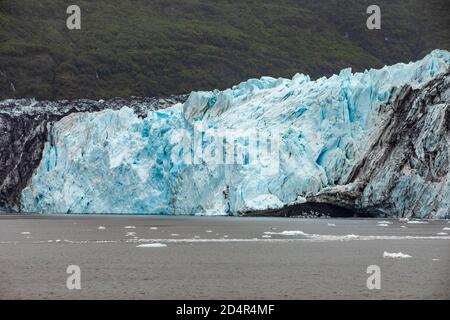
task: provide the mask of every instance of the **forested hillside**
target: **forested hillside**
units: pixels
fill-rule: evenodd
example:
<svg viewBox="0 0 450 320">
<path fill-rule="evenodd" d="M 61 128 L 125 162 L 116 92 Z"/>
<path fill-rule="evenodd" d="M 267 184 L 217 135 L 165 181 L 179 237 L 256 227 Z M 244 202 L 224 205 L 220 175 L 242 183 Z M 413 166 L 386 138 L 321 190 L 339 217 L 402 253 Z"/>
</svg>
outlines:
<svg viewBox="0 0 450 320">
<path fill-rule="evenodd" d="M 221 89 L 247 79 L 265 75 L 291 77 L 297 72 L 307 73 L 314 77 L 328 75 L 348 66 L 357 70 L 419 59 L 434 48 L 450 50 L 450 0 L 378 0 L 376 4 L 381 7 L 381 30 L 368 30 L 366 8 L 373 2 L 364 0 L 179 0 L 85 0 L 69 1 L 47 0 L 0 0 L 0 99 L 30 97 L 41 99 L 106 98 L 116 96 L 155 96 L 184 93 L 194 90 Z M 66 7 L 76 3 L 81 9 L 82 30 L 68 30 L 66 26 Z"/>
</svg>

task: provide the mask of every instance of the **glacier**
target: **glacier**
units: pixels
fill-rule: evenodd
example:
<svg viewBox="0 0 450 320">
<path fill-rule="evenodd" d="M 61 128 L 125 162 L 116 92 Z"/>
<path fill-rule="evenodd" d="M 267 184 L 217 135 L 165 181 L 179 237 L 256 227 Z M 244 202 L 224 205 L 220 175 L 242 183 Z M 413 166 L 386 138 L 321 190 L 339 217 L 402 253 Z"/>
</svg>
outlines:
<svg viewBox="0 0 450 320">
<path fill-rule="evenodd" d="M 33 99 L 11 99 L 0 101 L 0 212 L 18 212 L 20 208 L 22 190 L 28 185 L 41 160 L 44 147 L 49 137 L 49 128 L 56 122 L 68 115 L 75 113 L 100 111 L 108 109 L 113 110 L 120 110 L 125 104 L 131 108 L 141 117 L 145 116 L 149 110 L 158 110 L 186 100 L 187 94 L 163 98 L 139 97 L 117 98 L 96 101 L 84 99 L 52 101 L 37 101 Z"/>
<path fill-rule="evenodd" d="M 390 216 L 450 218 L 449 140 L 450 115 L 449 106 L 450 97 L 449 80 L 450 52 L 436 49 L 420 61 L 352 73 L 351 69 L 344 69 L 337 75 L 312 80 L 307 75 L 297 74 L 291 79 L 265 77 L 249 80 L 224 91 L 192 92 L 185 102 L 178 102 L 157 110 L 148 110 L 143 116 L 125 104 L 119 109 L 72 113 L 47 125 L 48 135 L 39 164 L 21 194 L 19 211 L 29 213 L 186 214 L 234 215 L 267 210 L 277 210 L 306 203 L 332 203 L 357 210 L 384 214 Z M 409 127 L 422 130 L 410 137 Z M 405 145 L 398 144 L 393 138 L 401 139 Z"/>
</svg>

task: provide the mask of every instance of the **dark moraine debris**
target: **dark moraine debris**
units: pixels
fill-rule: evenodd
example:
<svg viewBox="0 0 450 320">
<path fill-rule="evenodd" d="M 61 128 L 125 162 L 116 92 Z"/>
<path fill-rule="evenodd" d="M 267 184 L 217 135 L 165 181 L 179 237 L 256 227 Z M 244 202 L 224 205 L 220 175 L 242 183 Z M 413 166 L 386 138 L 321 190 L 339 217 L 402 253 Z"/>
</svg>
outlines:
<svg viewBox="0 0 450 320">
<path fill-rule="evenodd" d="M 358 211 L 351 208 L 341 206 L 330 203 L 323 203 L 305 202 L 307 203 L 296 204 L 284 207 L 279 209 L 275 209 L 256 211 L 243 213 L 243 215 L 248 216 L 257 216 L 288 217 L 338 217 L 342 218 L 357 217 L 369 217 L 374 216 L 362 211 Z"/>
<path fill-rule="evenodd" d="M 143 98 L 139 97 L 117 98 L 96 101 L 84 99 L 80 100 L 38 101 L 31 99 L 8 100 L 0 101 L 0 212 L 16 211 L 21 202 L 21 193 L 31 178 L 34 171 L 40 163 L 44 146 L 48 139 L 48 129 L 53 123 L 70 114 L 80 112 L 94 112 L 108 109 L 117 110 L 125 106 L 132 108 L 138 116 L 145 117 L 148 111 L 162 109 L 186 100 L 188 95 L 180 95 L 163 98 Z"/>
</svg>

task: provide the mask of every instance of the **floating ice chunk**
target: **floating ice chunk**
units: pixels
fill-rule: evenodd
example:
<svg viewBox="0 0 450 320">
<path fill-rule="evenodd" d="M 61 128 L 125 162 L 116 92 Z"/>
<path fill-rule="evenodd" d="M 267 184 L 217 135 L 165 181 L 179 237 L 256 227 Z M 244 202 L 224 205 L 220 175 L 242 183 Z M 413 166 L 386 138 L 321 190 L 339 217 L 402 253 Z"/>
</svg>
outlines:
<svg viewBox="0 0 450 320">
<path fill-rule="evenodd" d="M 418 220 L 411 220 L 413 221 L 409 221 L 406 223 L 411 224 L 428 224 L 428 221 Z"/>
<path fill-rule="evenodd" d="M 28 235 L 31 233 L 29 232 L 21 232 L 22 235 Z"/>
<path fill-rule="evenodd" d="M 206 210 L 202 212 L 197 212 L 193 214 L 196 216 L 224 216 L 228 215 L 227 212 L 224 212 L 220 210 L 214 209 L 210 210 Z"/>
<path fill-rule="evenodd" d="M 145 244 L 141 244 L 136 247 L 140 248 L 158 248 L 167 247 L 167 245 L 162 243 L 149 243 Z"/>
<path fill-rule="evenodd" d="M 262 238 L 271 238 L 271 236 L 269 235 L 263 235 Z"/>
<path fill-rule="evenodd" d="M 173 237 L 178 236 L 180 235 L 176 233 L 172 233 L 171 236 L 175 236 Z"/>
<path fill-rule="evenodd" d="M 208 233 L 212 233 L 212 230 L 207 230 L 204 232 Z"/>
<path fill-rule="evenodd" d="M 134 229 L 137 227 L 133 226 L 126 226 L 123 228 L 128 229 Z"/>
<path fill-rule="evenodd" d="M 412 258 L 412 256 L 405 254 L 401 252 L 395 253 L 390 253 L 385 251 L 383 254 L 383 258 Z"/>
<path fill-rule="evenodd" d="M 390 224 L 380 223 L 377 225 L 380 227 L 388 227 L 389 225 Z"/>
<path fill-rule="evenodd" d="M 401 226 L 401 228 L 408 228 L 405 226 Z"/>
<path fill-rule="evenodd" d="M 433 259 L 431 260 L 433 261 L 440 261 L 440 259 L 435 258 Z"/>
<path fill-rule="evenodd" d="M 284 207 L 284 203 L 280 201 L 280 199 L 276 196 L 272 194 L 262 194 L 248 201 L 247 202 L 247 209 L 250 210 L 256 210 L 277 209 Z"/>
<path fill-rule="evenodd" d="M 439 235 L 445 236 L 449 234 L 444 232 L 440 232 L 436 234 Z"/>
<path fill-rule="evenodd" d="M 349 234 L 349 235 L 342 236 L 344 237 L 341 239 L 346 240 L 355 240 L 361 237 L 358 235 L 353 234 Z M 339 237 L 338 235 L 337 237 Z"/>
<path fill-rule="evenodd" d="M 376 223 L 381 224 L 392 224 L 392 222 L 388 221 L 379 221 Z"/>
<path fill-rule="evenodd" d="M 103 226 L 100 226 L 99 225 L 98 230 L 104 230 L 107 229 Z"/>
<path fill-rule="evenodd" d="M 148 229 L 152 230 L 156 230 L 159 228 L 157 227 L 151 227 Z"/>
<path fill-rule="evenodd" d="M 328 223 L 328 226 L 333 227 L 337 226 L 333 223 Z"/>
<path fill-rule="evenodd" d="M 265 234 L 270 235 L 275 235 L 292 236 L 304 236 L 308 235 L 308 234 L 302 231 L 294 230 L 293 231 L 289 231 L 275 232 L 264 232 Z"/>
<path fill-rule="evenodd" d="M 449 227 L 445 227 L 441 230 L 447 231 L 450 230 L 450 228 Z"/>
<path fill-rule="evenodd" d="M 132 237 L 136 236 L 136 232 L 127 232 L 125 236 L 128 237 Z"/>
</svg>

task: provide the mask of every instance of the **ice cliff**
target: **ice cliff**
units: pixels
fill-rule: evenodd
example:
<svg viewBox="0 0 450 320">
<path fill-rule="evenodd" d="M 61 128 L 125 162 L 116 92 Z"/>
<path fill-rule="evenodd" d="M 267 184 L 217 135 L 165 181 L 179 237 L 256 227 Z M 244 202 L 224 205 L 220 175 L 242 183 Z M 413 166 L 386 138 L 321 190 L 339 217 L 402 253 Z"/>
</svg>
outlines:
<svg viewBox="0 0 450 320">
<path fill-rule="evenodd" d="M 137 111 L 124 102 L 122 108 L 108 108 L 93 112 L 73 112 L 45 124 L 39 130 L 47 136 L 44 144 L 31 157 L 24 146 L 22 153 L 37 162 L 31 175 L 20 180 L 20 194 L 10 200 L 10 205 L 23 212 L 74 213 L 237 214 L 241 213 L 295 211 L 315 204 L 332 205 L 362 213 L 379 213 L 394 216 L 450 218 L 450 199 L 449 146 L 450 138 L 450 52 L 436 50 L 418 62 L 395 65 L 353 74 L 350 69 L 343 70 L 337 75 L 312 81 L 307 75 L 297 74 L 291 79 L 262 78 L 249 80 L 224 91 L 193 92 L 186 101 L 175 101 L 159 108 Z"/>
</svg>

